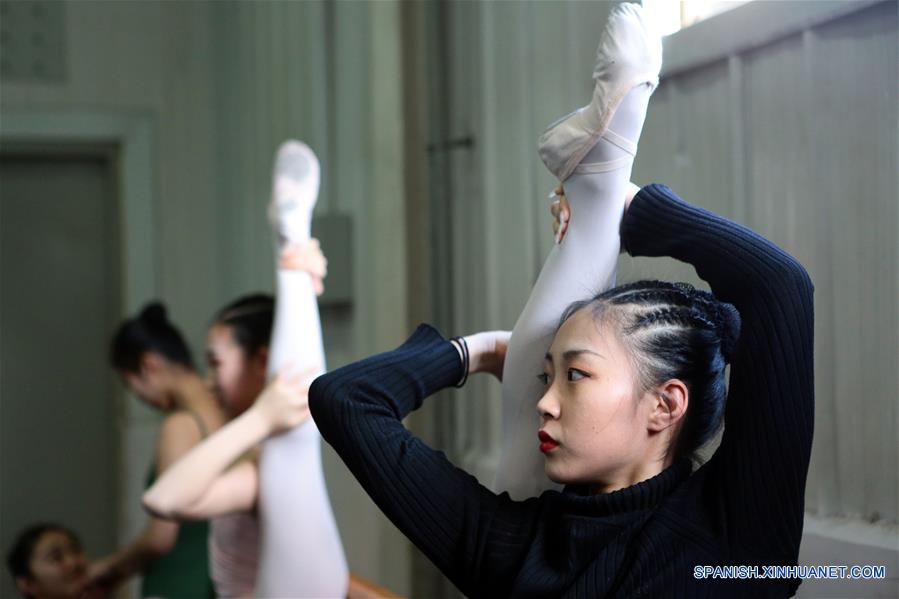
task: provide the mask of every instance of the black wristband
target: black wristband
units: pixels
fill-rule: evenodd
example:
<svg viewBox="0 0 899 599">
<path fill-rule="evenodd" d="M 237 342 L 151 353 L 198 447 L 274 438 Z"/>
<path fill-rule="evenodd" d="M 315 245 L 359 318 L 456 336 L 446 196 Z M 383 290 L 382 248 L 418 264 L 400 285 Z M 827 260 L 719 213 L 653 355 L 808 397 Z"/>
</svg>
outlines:
<svg viewBox="0 0 899 599">
<path fill-rule="evenodd" d="M 460 381 L 454 387 L 460 388 L 464 386 L 467 380 L 469 374 L 470 360 L 469 350 L 464 337 L 459 336 L 451 338 L 451 341 L 456 341 L 461 349 L 462 357 L 463 375 Z"/>
</svg>

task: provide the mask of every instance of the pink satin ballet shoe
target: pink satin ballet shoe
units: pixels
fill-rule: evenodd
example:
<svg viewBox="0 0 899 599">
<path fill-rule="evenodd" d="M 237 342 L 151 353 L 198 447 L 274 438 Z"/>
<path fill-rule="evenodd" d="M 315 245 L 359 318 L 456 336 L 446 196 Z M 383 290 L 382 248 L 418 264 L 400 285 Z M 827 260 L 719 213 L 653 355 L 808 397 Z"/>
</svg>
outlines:
<svg viewBox="0 0 899 599">
<path fill-rule="evenodd" d="M 594 88 L 591 103 L 563 117 L 548 127 L 539 139 L 538 152 L 545 165 L 561 182 L 568 178 L 590 150 L 607 131 L 609 122 L 625 95 L 637 85 L 650 84 L 654 89 L 657 85 L 662 62 L 661 38 L 650 25 L 642 7 L 635 4 L 623 2 L 614 6 L 602 33 L 593 74 Z M 607 138 L 632 154 L 636 151 L 635 144 L 608 131 Z"/>
<path fill-rule="evenodd" d="M 281 144 L 276 155 L 273 171 L 272 197 L 268 212 L 270 222 L 277 235 L 280 244 L 303 242 L 309 238 L 313 208 L 317 200 L 320 182 L 320 165 L 315 153 L 304 143 L 294 140 L 288 140 Z"/>
</svg>

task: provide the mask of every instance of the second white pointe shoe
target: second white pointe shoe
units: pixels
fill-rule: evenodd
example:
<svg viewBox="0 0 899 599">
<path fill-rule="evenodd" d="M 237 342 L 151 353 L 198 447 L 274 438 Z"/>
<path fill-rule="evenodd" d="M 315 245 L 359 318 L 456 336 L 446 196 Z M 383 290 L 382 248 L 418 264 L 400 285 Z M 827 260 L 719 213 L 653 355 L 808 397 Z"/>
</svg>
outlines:
<svg viewBox="0 0 899 599">
<path fill-rule="evenodd" d="M 637 85 L 649 83 L 654 89 L 657 85 L 662 62 L 661 38 L 650 25 L 641 6 L 632 3 L 622 2 L 614 6 L 601 36 L 593 74 L 594 90 L 591 103 L 560 119 L 548 127 L 539 139 L 538 152 L 545 165 L 561 181 L 566 180 L 607 129 L 612 117 L 625 95 Z"/>
<path fill-rule="evenodd" d="M 268 213 L 271 224 L 277 236 L 280 245 L 304 242 L 310 238 L 312 213 L 318 196 L 320 181 L 320 164 L 314 152 L 304 143 L 294 140 L 289 140 L 282 143 L 277 152 L 273 172 L 272 196 Z"/>
</svg>

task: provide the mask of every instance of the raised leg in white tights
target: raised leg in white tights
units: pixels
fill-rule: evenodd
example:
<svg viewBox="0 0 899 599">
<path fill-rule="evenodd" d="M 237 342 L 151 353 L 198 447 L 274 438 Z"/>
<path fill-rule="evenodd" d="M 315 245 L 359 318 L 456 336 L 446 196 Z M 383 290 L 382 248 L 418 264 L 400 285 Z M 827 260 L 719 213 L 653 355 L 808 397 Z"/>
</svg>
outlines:
<svg viewBox="0 0 899 599">
<path fill-rule="evenodd" d="M 661 60 L 660 40 L 647 26 L 639 6 L 621 3 L 614 8 L 600 42 L 594 75 L 595 89 L 592 103 L 550 126 L 541 138 L 539 151 L 548 168 L 562 181 L 570 207 L 570 220 L 565 238 L 551 250 L 528 301 L 513 330 L 503 372 L 503 438 L 495 490 L 508 491 L 515 500 L 534 496 L 554 486 L 544 473 L 544 459 L 538 450 L 536 405 L 544 390 L 536 375 L 542 372 L 544 359 L 564 310 L 573 302 L 589 298 L 614 285 L 620 244 L 618 230 L 623 211 L 624 198 L 650 95 L 657 84 Z"/>
<path fill-rule="evenodd" d="M 267 440 L 263 447 L 260 462 L 259 516 L 261 529 L 260 558 L 257 586 L 258 597 L 346 597 L 348 570 L 342 545 L 329 500 L 321 464 L 319 433 L 312 418 L 287 433 Z M 279 269 L 277 275 L 277 299 L 268 366 L 270 376 L 289 364 L 300 371 L 313 366 L 318 369 L 316 376 L 326 371 L 318 308 L 312 280 L 307 272 Z M 309 240 L 312 213 L 319 187 L 319 164 L 313 152 L 305 145 L 298 142 L 285 142 L 278 151 L 274 173 L 273 195 L 270 214 L 280 245 L 301 243 Z"/>
</svg>

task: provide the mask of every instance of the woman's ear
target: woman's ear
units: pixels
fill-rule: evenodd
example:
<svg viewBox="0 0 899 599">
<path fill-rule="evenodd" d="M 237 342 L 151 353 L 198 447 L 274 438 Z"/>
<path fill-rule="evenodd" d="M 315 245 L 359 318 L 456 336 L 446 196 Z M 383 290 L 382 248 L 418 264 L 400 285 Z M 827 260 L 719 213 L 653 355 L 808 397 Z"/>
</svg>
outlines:
<svg viewBox="0 0 899 599">
<path fill-rule="evenodd" d="M 20 592 L 26 597 L 31 597 L 36 595 L 37 589 L 35 583 L 28 577 L 20 576 L 15 578 L 15 583 Z"/>
<path fill-rule="evenodd" d="M 254 369 L 264 378 L 266 376 L 269 354 L 269 346 L 261 346 L 255 353 L 252 361 Z"/>
<path fill-rule="evenodd" d="M 680 379 L 670 379 L 649 392 L 654 394 L 654 403 L 650 416 L 649 427 L 652 432 L 660 432 L 680 422 L 688 409 L 689 395 L 686 385 Z"/>
</svg>

